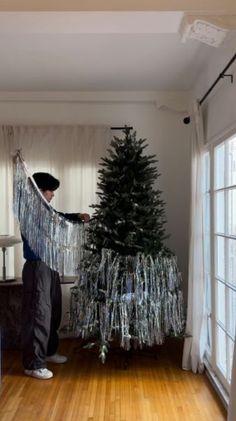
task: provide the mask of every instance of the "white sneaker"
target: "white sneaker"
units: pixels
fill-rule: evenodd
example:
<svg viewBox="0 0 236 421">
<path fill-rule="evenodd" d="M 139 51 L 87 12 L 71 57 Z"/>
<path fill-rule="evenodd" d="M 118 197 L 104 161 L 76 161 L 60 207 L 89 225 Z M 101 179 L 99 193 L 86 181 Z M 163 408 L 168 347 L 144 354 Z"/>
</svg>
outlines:
<svg viewBox="0 0 236 421">
<path fill-rule="evenodd" d="M 67 362 L 67 357 L 56 353 L 54 355 L 46 357 L 46 361 L 49 362 L 60 364 Z"/>
<path fill-rule="evenodd" d="M 53 373 L 49 370 L 46 368 L 38 368 L 40 369 L 30 370 L 25 369 L 24 371 L 26 375 L 30 376 L 35 378 L 44 380 L 45 379 L 49 379 L 53 377 Z"/>
</svg>

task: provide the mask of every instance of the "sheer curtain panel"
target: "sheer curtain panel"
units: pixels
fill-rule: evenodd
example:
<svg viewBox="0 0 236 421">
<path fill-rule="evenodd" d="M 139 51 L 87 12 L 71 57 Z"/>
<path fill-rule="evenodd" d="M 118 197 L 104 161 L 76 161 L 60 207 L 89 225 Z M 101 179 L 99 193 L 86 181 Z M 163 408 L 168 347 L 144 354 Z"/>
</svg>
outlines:
<svg viewBox="0 0 236 421">
<path fill-rule="evenodd" d="M 3 218 L 1 221 L 1 233 L 9 234 L 13 234 L 14 228 L 12 209 L 12 156 L 18 148 L 20 149 L 30 173 L 41 171 L 50 173 L 60 180 L 60 187 L 55 193 L 52 205 L 55 209 L 64 212 L 84 212 L 91 213 L 90 205 L 97 202 L 97 197 L 96 193 L 99 162 L 101 157 L 105 155 L 111 139 L 111 132 L 109 127 L 105 126 L 6 126 L 1 128 L 1 155 L 0 166 L 2 203 L 4 204 L 3 209 Z M 22 252 L 22 245 L 15 247 L 15 275 L 20 277 L 23 263 Z"/>
<path fill-rule="evenodd" d="M 204 298 L 205 294 L 204 279 L 204 262 L 203 239 L 203 169 L 202 171 L 204 146 L 203 125 L 200 107 L 197 102 L 194 103 L 193 118 L 192 149 L 192 153 L 191 200 L 190 242 L 189 263 L 188 296 L 186 335 L 184 346 L 182 365 L 183 369 L 189 370 L 191 369 L 194 373 L 203 371 L 203 356 L 205 349 L 205 342 L 206 338 L 205 331 L 205 319 Z"/>
<path fill-rule="evenodd" d="M 11 135 L 12 131 L 7 127 L 0 127 L 0 200 L 1 206 L 0 229 L 0 235 L 14 235 L 14 219 L 12 209 L 13 181 L 13 171 L 11 151 L 12 139 Z M 6 252 L 6 260 L 7 276 L 14 276 L 14 252 L 13 248 L 8 248 Z M 2 253 L 0 253 L 0 268 L 2 268 Z"/>
</svg>

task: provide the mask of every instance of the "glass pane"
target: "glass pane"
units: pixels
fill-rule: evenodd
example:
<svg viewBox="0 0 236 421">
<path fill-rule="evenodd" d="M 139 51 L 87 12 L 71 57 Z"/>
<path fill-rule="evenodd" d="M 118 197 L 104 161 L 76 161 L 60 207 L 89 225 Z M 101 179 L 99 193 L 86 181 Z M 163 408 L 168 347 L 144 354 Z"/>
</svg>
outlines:
<svg viewBox="0 0 236 421">
<path fill-rule="evenodd" d="M 227 294 L 228 292 L 228 306 L 227 310 L 228 310 L 227 329 L 228 333 L 234 338 L 235 337 L 236 321 L 236 292 L 230 289 L 230 288 L 226 288 L 228 289 Z"/>
<path fill-rule="evenodd" d="M 216 248 L 215 265 L 215 269 L 216 277 L 220 278 L 224 280 L 225 280 L 225 254 L 224 241 L 225 241 L 224 237 L 216 236 Z"/>
<path fill-rule="evenodd" d="M 218 233 L 225 233 L 225 228 L 224 224 L 225 214 L 224 210 L 225 208 L 225 192 L 223 191 L 219 192 L 218 191 L 215 195 L 215 231 Z"/>
<path fill-rule="evenodd" d="M 214 168 L 215 178 L 214 183 L 215 189 L 218 189 L 224 187 L 224 170 L 225 172 L 224 164 L 225 148 L 225 144 L 223 143 L 215 148 L 215 163 Z"/>
<path fill-rule="evenodd" d="M 211 317 L 208 317 L 207 320 L 207 342 L 208 350 L 211 354 L 212 348 L 212 328 Z"/>
<path fill-rule="evenodd" d="M 204 190 L 202 191 L 207 192 L 208 192 L 210 188 L 210 156 L 209 152 L 208 152 L 204 154 Z"/>
<path fill-rule="evenodd" d="M 211 278 L 210 273 L 205 275 L 206 295 L 206 302 L 207 320 L 207 342 L 208 352 L 212 353 L 211 352 L 212 346 L 212 327 L 211 320 L 212 322 L 211 315 L 211 311 L 212 313 L 211 306 Z"/>
<path fill-rule="evenodd" d="M 231 382 L 231 376 L 233 360 L 234 348 L 234 343 L 231 339 L 231 338 L 228 337 L 227 339 L 228 341 L 229 360 L 228 373 L 229 382 Z"/>
<path fill-rule="evenodd" d="M 210 194 L 205 194 L 204 199 L 203 207 L 204 217 L 204 232 L 209 233 L 210 233 Z"/>
<path fill-rule="evenodd" d="M 220 322 L 225 328 L 225 286 L 222 282 L 216 281 L 216 318 L 218 322 Z"/>
<path fill-rule="evenodd" d="M 228 180 L 227 184 L 230 185 L 235 185 L 236 183 L 236 136 L 235 136 L 229 140 L 228 145 L 228 158 L 227 156 L 228 162 L 228 173 L 227 180 Z"/>
<path fill-rule="evenodd" d="M 236 286 L 236 239 L 226 239 L 228 251 L 228 273 L 229 273 L 228 277 L 229 277 L 228 281 L 235 286 Z"/>
<path fill-rule="evenodd" d="M 228 216 L 227 220 L 228 224 L 228 234 L 231 235 L 236 235 L 236 189 L 231 189 L 233 190 L 228 191 Z"/>
<path fill-rule="evenodd" d="M 205 272 L 210 272 L 210 222 L 210 195 L 206 194 L 204 198 L 204 215 L 203 222 L 204 240 L 203 244 L 204 250 L 204 262 Z"/>
<path fill-rule="evenodd" d="M 206 293 L 206 308 L 209 314 L 210 312 L 211 314 L 211 278 L 210 274 L 206 274 L 205 277 Z"/>
<path fill-rule="evenodd" d="M 226 375 L 226 335 L 222 328 L 220 326 L 216 325 L 216 363 L 217 365 L 224 375 L 225 377 Z"/>
<path fill-rule="evenodd" d="M 204 268 L 206 273 L 209 273 L 211 270 L 210 250 L 210 235 L 205 235 L 204 238 Z"/>
</svg>

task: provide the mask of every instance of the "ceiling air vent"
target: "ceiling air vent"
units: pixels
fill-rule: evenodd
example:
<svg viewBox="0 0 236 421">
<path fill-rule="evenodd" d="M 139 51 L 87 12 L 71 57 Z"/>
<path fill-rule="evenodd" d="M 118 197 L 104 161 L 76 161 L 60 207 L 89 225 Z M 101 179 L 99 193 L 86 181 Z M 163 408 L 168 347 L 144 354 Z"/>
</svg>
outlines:
<svg viewBox="0 0 236 421">
<path fill-rule="evenodd" d="M 181 35 L 181 41 L 186 43 L 186 40 L 190 38 L 195 39 L 206 44 L 214 47 L 218 47 L 222 44 L 229 32 L 236 28 L 236 16 L 202 16 L 184 15 L 180 27 L 179 31 Z"/>
</svg>

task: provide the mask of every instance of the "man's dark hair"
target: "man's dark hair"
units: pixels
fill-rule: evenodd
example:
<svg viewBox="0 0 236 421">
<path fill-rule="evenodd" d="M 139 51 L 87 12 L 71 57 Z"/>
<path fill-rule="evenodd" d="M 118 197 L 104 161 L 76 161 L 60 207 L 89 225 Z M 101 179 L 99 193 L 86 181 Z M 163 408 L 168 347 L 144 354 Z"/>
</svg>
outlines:
<svg viewBox="0 0 236 421">
<path fill-rule="evenodd" d="M 54 191 L 59 187 L 60 183 L 60 181 L 51 175 L 51 174 L 43 172 L 38 172 L 33 174 L 33 177 L 39 189 L 45 191 L 47 190 Z"/>
</svg>

